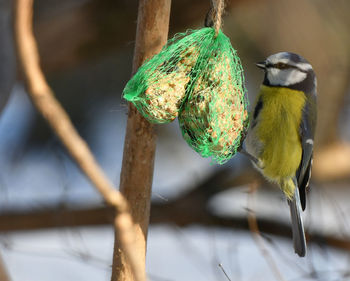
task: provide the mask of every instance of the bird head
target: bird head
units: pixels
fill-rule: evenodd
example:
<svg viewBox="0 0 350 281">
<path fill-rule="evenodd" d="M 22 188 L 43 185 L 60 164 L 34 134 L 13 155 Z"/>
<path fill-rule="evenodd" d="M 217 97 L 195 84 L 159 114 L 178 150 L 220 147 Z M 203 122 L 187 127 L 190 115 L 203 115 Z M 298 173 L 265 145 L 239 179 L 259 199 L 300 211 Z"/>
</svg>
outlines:
<svg viewBox="0 0 350 281">
<path fill-rule="evenodd" d="M 268 57 L 265 61 L 257 63 L 257 66 L 265 71 L 265 75 L 264 84 L 271 86 L 278 86 L 294 88 L 295 86 L 300 85 L 312 87 L 316 87 L 316 80 L 314 72 L 312 67 L 310 63 L 305 59 L 299 55 L 294 53 L 286 52 L 281 52 L 272 55 Z M 310 82 L 306 85 L 302 85 L 306 82 Z M 301 90 L 307 90 L 306 88 Z"/>
</svg>

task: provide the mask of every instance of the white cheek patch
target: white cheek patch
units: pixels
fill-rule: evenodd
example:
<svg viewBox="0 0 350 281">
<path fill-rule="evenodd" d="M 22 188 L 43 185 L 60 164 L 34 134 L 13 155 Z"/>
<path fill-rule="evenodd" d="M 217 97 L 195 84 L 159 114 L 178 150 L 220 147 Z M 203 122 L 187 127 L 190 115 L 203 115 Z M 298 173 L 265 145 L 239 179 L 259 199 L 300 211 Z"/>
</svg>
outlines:
<svg viewBox="0 0 350 281">
<path fill-rule="evenodd" d="M 271 85 L 276 85 L 287 86 L 299 83 L 303 81 L 307 76 L 307 73 L 302 72 L 296 69 L 285 69 L 270 68 L 267 72 L 267 78 Z"/>
<path fill-rule="evenodd" d="M 304 71 L 308 71 L 312 69 L 312 66 L 308 63 L 297 63 L 299 64 L 294 64 L 294 65 Z"/>
</svg>

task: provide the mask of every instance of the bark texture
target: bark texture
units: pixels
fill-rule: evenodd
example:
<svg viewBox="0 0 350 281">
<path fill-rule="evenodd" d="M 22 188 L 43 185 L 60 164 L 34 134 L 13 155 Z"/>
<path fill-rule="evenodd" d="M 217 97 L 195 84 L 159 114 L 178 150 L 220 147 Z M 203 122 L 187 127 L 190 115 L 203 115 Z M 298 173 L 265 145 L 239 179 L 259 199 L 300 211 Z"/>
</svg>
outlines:
<svg viewBox="0 0 350 281">
<path fill-rule="evenodd" d="M 129 103 L 129 108 L 126 132 L 122 167 L 120 183 L 120 190 L 129 202 L 132 216 L 136 226 L 136 236 L 134 242 L 138 250 L 138 258 L 141 263 L 145 265 L 147 233 L 150 213 L 151 188 L 152 184 L 155 152 L 155 134 L 153 126 L 141 116 L 133 105 Z M 133 66 L 133 73 L 135 73 L 141 64 L 148 58 L 159 52 L 167 40 L 169 24 L 171 0 L 139 0 L 138 19 Z M 113 257 L 113 263 L 112 280 L 125 281 L 134 280 L 130 267 L 124 255 L 121 251 L 117 235 L 116 240 Z"/>
</svg>

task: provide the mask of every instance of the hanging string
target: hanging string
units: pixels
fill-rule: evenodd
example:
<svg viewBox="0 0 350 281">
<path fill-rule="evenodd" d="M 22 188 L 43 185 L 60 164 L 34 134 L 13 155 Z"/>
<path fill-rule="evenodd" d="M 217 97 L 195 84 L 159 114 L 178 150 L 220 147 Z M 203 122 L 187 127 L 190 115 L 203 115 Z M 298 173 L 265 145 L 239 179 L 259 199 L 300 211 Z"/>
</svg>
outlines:
<svg viewBox="0 0 350 281">
<path fill-rule="evenodd" d="M 213 0 L 214 14 L 213 16 L 214 22 L 215 36 L 217 36 L 222 24 L 222 17 L 224 10 L 224 0 Z"/>
</svg>

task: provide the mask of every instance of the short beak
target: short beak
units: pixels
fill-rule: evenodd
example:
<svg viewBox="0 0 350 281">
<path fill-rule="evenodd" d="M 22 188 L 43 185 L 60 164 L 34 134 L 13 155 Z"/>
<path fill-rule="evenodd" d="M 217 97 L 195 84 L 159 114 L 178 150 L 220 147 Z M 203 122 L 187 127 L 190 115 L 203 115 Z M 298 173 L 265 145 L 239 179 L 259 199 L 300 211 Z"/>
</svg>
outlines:
<svg viewBox="0 0 350 281">
<path fill-rule="evenodd" d="M 262 69 L 266 69 L 266 65 L 265 61 L 261 62 L 256 63 L 256 66 Z"/>
</svg>

